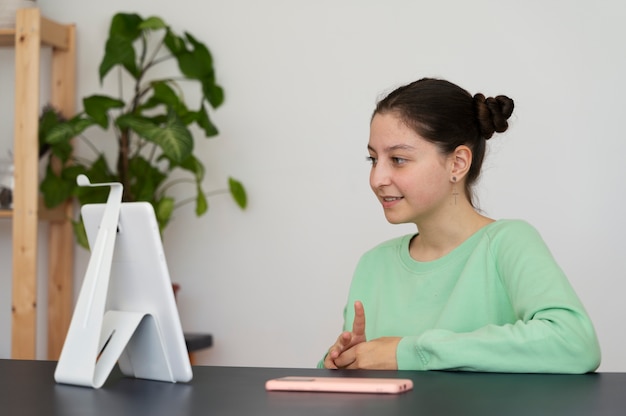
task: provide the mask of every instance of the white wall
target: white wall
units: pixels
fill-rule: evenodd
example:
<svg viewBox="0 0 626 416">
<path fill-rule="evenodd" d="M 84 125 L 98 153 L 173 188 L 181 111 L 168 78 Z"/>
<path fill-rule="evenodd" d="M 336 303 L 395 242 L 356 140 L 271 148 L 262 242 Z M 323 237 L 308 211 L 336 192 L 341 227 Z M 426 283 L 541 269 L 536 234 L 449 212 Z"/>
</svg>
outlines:
<svg viewBox="0 0 626 416">
<path fill-rule="evenodd" d="M 427 75 L 447 78 L 474 93 L 507 94 L 517 101 L 511 132 L 493 139 L 480 190 L 482 208 L 493 218 L 525 218 L 540 230 L 587 307 L 597 328 L 604 356 L 601 371 L 626 371 L 626 338 L 622 323 L 626 317 L 622 252 L 625 225 L 622 161 L 626 148 L 621 122 L 626 113 L 625 94 L 626 55 L 624 51 L 626 8 L 621 1 L 506 1 L 498 0 L 452 1 L 345 1 L 223 0 L 166 2 L 151 0 L 92 2 L 69 0 L 38 0 L 46 15 L 62 22 L 76 22 L 78 29 L 78 97 L 99 91 L 97 71 L 110 18 L 118 10 L 165 17 L 177 31 L 188 30 L 210 46 L 228 100 L 213 116 L 222 133 L 217 139 L 197 141 L 209 171 L 208 187 L 221 186 L 229 174 L 241 179 L 249 191 L 250 207 L 243 213 L 225 196 L 213 198 L 209 214 L 197 220 L 191 206 L 181 209 L 164 237 L 172 278 L 183 286 L 178 302 L 185 330 L 212 332 L 216 346 L 200 354 L 201 364 L 302 367 L 313 366 L 340 332 L 342 310 L 353 267 L 362 252 L 382 240 L 413 230 L 409 226 L 388 226 L 368 187 L 368 166 L 365 162 L 369 115 L 378 96 L 393 87 Z M 0 221 L 0 303 L 0 356 L 10 355 L 10 307 L 6 294 L 10 285 L 9 227 Z M 77 282 L 82 277 L 88 256 L 80 249 L 76 263 Z M 0 59 L 1 71 L 12 63 Z"/>
</svg>

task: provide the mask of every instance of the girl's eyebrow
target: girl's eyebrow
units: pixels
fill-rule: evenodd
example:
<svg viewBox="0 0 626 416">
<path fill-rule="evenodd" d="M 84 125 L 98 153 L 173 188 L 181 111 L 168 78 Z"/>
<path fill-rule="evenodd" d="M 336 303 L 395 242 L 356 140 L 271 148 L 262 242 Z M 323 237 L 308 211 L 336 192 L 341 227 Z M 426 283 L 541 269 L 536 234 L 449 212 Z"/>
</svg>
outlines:
<svg viewBox="0 0 626 416">
<path fill-rule="evenodd" d="M 397 150 L 415 150 L 415 147 L 412 146 L 407 144 L 396 144 L 398 145 L 393 145 L 389 146 L 384 149 L 387 152 L 391 152 Z M 375 151 L 372 146 L 368 145 L 368 150 L 375 152 Z"/>
<path fill-rule="evenodd" d="M 415 148 L 416 147 L 406 144 L 398 144 L 396 145 L 390 146 L 385 149 L 386 151 L 403 150 L 414 150 Z"/>
</svg>

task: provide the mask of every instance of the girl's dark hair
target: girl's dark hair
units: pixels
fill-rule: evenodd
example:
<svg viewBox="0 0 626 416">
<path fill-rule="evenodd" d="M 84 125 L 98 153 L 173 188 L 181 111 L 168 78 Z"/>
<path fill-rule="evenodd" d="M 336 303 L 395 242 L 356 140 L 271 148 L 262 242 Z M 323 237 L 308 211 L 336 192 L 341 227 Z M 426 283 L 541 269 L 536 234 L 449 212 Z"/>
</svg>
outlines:
<svg viewBox="0 0 626 416">
<path fill-rule="evenodd" d="M 471 190 L 479 176 L 485 153 L 486 141 L 496 132 L 505 132 L 508 127 L 508 120 L 514 110 L 514 101 L 505 95 L 487 98 L 482 94 L 472 95 L 457 85 L 444 80 L 428 78 L 424 78 L 398 88 L 378 102 L 372 117 L 377 114 L 392 113 L 398 115 L 403 122 L 423 138 L 438 146 L 443 155 L 451 154 L 459 145 L 466 145 L 471 149 L 473 157 L 465 185 L 465 192 L 471 204 L 474 205 Z"/>
</svg>

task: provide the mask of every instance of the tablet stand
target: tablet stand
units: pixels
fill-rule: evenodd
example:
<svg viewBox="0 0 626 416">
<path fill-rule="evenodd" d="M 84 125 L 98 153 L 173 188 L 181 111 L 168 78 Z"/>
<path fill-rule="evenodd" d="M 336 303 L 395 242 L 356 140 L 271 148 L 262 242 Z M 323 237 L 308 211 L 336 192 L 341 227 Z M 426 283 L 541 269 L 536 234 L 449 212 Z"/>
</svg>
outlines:
<svg viewBox="0 0 626 416">
<path fill-rule="evenodd" d="M 126 367 L 131 367 L 135 377 L 163 381 L 175 382 L 156 319 L 147 313 L 111 310 L 105 310 L 121 205 L 123 186 L 119 183 L 91 184 L 86 176 L 80 174 L 77 179 L 78 186 L 110 186 L 110 190 L 101 222 L 69 328 L 55 372 L 55 382 L 97 388 L 102 386 L 118 361 L 125 362 Z"/>
</svg>

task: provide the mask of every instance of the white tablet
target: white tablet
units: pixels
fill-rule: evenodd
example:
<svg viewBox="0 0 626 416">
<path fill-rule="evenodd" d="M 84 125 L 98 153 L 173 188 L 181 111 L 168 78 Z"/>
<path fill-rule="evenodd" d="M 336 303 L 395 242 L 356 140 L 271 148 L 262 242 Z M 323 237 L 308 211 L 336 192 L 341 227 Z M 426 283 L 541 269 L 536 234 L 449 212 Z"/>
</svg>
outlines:
<svg viewBox="0 0 626 416">
<path fill-rule="evenodd" d="M 119 367 L 125 375 L 141 378 L 153 378 L 150 374 L 160 374 L 161 370 L 153 367 L 161 365 L 154 357 L 159 357 L 154 348 L 159 348 L 158 343 L 150 340 L 160 336 L 169 365 L 170 381 L 188 382 L 192 377 L 192 371 L 177 308 L 158 226 L 153 208 L 148 202 L 121 203 L 117 234 L 114 248 L 105 310 L 136 312 L 148 314 L 155 320 L 158 334 L 143 333 L 135 334 L 119 359 Z M 106 204 L 89 204 L 82 207 L 81 212 L 90 246 L 94 246 Z"/>
</svg>

